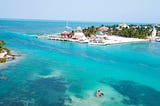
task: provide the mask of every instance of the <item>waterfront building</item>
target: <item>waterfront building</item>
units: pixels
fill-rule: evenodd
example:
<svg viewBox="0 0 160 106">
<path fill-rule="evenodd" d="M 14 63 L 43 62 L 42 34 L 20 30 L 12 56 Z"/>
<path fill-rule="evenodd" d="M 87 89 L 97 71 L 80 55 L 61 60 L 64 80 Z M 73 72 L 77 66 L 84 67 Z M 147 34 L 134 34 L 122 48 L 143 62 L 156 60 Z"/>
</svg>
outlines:
<svg viewBox="0 0 160 106">
<path fill-rule="evenodd" d="M 81 27 L 77 27 L 74 31 L 74 37 L 73 35 L 72 39 L 82 40 L 85 40 L 86 38 L 83 32 Z"/>
</svg>

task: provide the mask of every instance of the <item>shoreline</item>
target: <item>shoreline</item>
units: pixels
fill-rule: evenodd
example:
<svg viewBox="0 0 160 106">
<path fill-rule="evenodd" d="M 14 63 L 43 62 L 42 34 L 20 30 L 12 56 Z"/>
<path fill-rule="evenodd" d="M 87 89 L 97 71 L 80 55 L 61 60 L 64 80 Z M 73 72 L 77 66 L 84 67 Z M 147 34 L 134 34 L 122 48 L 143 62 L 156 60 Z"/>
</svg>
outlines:
<svg viewBox="0 0 160 106">
<path fill-rule="evenodd" d="M 112 36 L 108 36 L 109 40 L 107 40 L 107 44 L 111 44 L 109 45 L 113 44 L 117 44 L 130 43 L 134 43 L 145 42 L 149 42 L 149 39 L 143 39 L 135 38 L 131 38 L 123 37 L 115 35 L 110 35 Z"/>
<path fill-rule="evenodd" d="M 155 37 L 156 35 L 156 30 L 154 26 L 150 25 L 145 25 L 141 26 L 135 25 L 129 25 L 122 23 L 122 24 L 110 26 L 106 26 L 102 25 L 98 27 L 93 26 L 86 28 L 81 28 L 79 25 L 76 29 L 72 29 L 72 31 L 67 30 L 69 28 L 67 27 L 66 26 L 66 30 L 62 32 L 58 34 L 54 34 L 38 36 L 35 38 L 42 38 L 50 40 L 70 41 L 73 42 L 87 43 L 90 45 L 106 45 L 117 44 L 126 43 L 139 42 L 143 42 L 150 41 L 154 34 Z"/>
<path fill-rule="evenodd" d="M 105 42 L 99 43 L 90 43 L 88 42 L 92 39 L 91 38 L 87 38 L 87 39 L 83 41 L 79 40 L 77 40 L 70 38 L 63 38 L 59 36 L 61 35 L 57 35 L 53 34 L 51 35 L 46 35 L 36 36 L 36 38 L 41 39 L 55 40 L 62 41 L 76 42 L 83 43 L 88 43 L 90 45 L 109 45 L 116 44 L 131 43 L 145 42 L 149 42 L 151 40 L 147 39 L 132 38 L 129 38 L 116 35 L 106 35 L 106 40 L 103 41 Z"/>
<path fill-rule="evenodd" d="M 7 80 L 8 79 L 7 75 L 3 74 L 4 69 L 11 66 L 11 65 L 16 64 L 19 60 L 20 62 L 21 57 L 20 56 L 16 56 L 16 58 L 5 61 L 7 62 L 0 63 L 0 81 L 3 80 Z"/>
<path fill-rule="evenodd" d="M 0 62 L 0 66 L 1 65 L 5 63 L 9 63 L 8 62 L 16 60 L 16 58 L 21 56 L 21 54 L 17 54 L 13 53 L 15 54 L 10 54 L 0 53 L 1 57 L 2 60 L 3 58 L 7 60 L 4 62 Z M 4 56 L 3 57 L 3 55 L 4 55 Z"/>
<path fill-rule="evenodd" d="M 0 63 L 0 73 L 4 68 L 9 67 L 7 66 L 14 64 L 12 63 L 16 63 L 21 60 L 23 56 L 16 56 L 16 58 L 12 60 L 9 60 L 3 63 Z"/>
</svg>

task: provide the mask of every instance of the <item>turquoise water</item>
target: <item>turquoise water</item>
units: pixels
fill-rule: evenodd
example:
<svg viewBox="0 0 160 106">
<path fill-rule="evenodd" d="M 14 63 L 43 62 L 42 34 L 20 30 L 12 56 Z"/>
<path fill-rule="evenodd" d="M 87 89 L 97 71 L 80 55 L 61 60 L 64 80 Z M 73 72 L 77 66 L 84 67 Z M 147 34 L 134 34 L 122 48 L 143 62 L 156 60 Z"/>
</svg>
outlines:
<svg viewBox="0 0 160 106">
<path fill-rule="evenodd" d="M 11 48 L 11 50 L 23 54 L 15 60 L 14 60 L 0 66 L 0 75 L 5 75 L 8 80 L 0 80 L 0 106 L 62 106 L 66 105 L 77 106 L 86 106 L 90 105 L 95 106 L 159 106 L 160 104 L 160 43 L 156 42 L 135 43 L 131 44 L 124 44 L 105 46 L 91 46 L 86 44 L 58 41 L 54 41 L 38 39 L 34 37 L 35 34 L 60 32 L 63 28 L 63 23 L 65 26 L 65 22 L 60 22 L 58 21 L 50 23 L 46 21 L 41 22 L 37 21 L 17 21 L 9 21 L 0 21 L 0 39 L 6 40 L 6 47 Z M 95 97 L 95 93 L 98 88 L 105 94 L 99 98 Z M 78 24 L 90 26 L 96 23 L 90 23 L 72 22 L 73 26 Z M 32 26 L 31 28 L 25 26 Z M 101 24 L 100 22 L 95 24 Z"/>
</svg>

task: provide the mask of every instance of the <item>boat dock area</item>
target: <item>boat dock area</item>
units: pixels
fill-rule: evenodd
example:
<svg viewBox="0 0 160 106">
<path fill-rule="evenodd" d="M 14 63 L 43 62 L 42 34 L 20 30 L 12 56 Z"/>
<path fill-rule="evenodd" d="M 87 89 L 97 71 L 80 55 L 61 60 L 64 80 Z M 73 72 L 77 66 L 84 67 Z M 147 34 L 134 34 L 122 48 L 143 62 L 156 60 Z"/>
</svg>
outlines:
<svg viewBox="0 0 160 106">
<path fill-rule="evenodd" d="M 53 34 L 47 35 L 37 36 L 37 38 L 41 38 L 51 40 L 68 41 L 74 42 L 87 43 L 90 45 L 107 45 L 114 44 L 127 43 L 142 42 L 149 41 L 149 38 L 145 37 L 142 39 L 135 37 L 126 37 L 118 35 L 108 34 L 107 32 L 109 28 L 105 26 L 100 26 L 102 27 L 97 27 L 97 29 L 96 30 L 93 26 L 93 29 L 92 27 L 87 29 L 83 29 L 80 27 L 78 27 L 71 32 L 67 31 L 64 31 L 58 34 Z M 117 30 L 121 31 L 123 29 L 120 27 L 128 27 L 129 29 L 129 26 L 125 24 L 120 24 L 118 28 L 120 28 Z M 154 29 L 152 33 L 152 38 L 156 36 L 156 30 L 157 29 L 153 28 Z M 97 33 L 92 34 L 90 30 L 93 30 Z M 87 30 L 90 34 L 88 36 L 86 32 Z M 122 25 L 124 26 L 121 26 Z"/>
<path fill-rule="evenodd" d="M 65 41 L 69 40 L 67 39 L 69 38 L 61 38 L 60 35 L 42 35 L 40 36 L 36 36 L 36 38 L 41 39 L 56 40 Z"/>
<path fill-rule="evenodd" d="M 123 43 L 138 42 L 144 42 L 149 40 L 147 39 L 143 39 L 133 38 L 129 38 L 123 37 L 112 35 L 108 36 L 107 34 L 107 37 L 103 38 L 99 39 L 101 40 L 96 40 L 99 38 L 94 37 L 90 37 L 83 40 L 81 39 L 77 39 L 73 38 L 63 37 L 60 35 L 41 35 L 43 36 L 38 36 L 35 38 L 42 39 L 54 40 L 63 41 L 77 42 L 84 43 L 88 43 L 90 45 L 103 45 L 118 44 Z"/>
</svg>

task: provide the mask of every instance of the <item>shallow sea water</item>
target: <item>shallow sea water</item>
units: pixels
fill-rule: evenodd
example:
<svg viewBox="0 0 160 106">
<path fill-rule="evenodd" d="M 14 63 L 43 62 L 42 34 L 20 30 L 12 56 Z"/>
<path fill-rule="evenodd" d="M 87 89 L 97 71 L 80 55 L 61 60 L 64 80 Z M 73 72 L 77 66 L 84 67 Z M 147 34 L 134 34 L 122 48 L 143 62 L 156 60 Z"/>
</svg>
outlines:
<svg viewBox="0 0 160 106">
<path fill-rule="evenodd" d="M 12 51 L 17 52 L 22 54 L 22 56 L 13 61 L 7 63 L 0 66 L 0 75 L 5 75 L 7 78 L 7 80 L 0 80 L 0 106 L 69 106 L 86 106 L 90 105 L 95 106 L 160 106 L 160 61 L 160 43 L 156 42 L 133 43 L 104 46 L 91 46 L 84 43 L 78 43 L 58 41 L 54 41 L 37 39 L 31 34 L 27 34 L 17 33 L 9 31 L 0 30 L 0 39 L 6 40 L 6 47 L 11 48 Z M 95 97 L 95 93 L 98 88 L 105 94 L 99 98 Z"/>
</svg>

